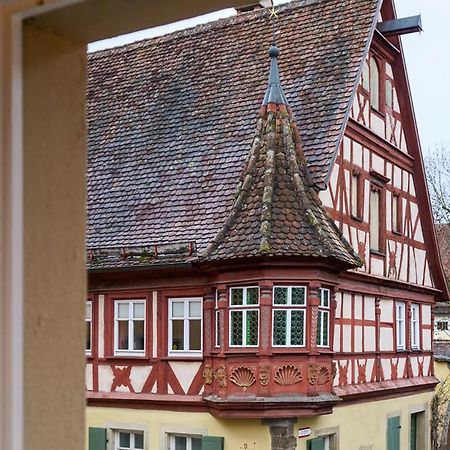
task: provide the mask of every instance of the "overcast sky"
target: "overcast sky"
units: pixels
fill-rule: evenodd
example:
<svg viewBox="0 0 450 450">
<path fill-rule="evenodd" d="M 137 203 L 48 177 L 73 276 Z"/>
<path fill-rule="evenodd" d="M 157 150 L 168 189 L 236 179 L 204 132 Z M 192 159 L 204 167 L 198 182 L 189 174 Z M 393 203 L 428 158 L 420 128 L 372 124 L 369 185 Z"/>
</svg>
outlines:
<svg viewBox="0 0 450 450">
<path fill-rule="evenodd" d="M 395 0 L 399 18 L 421 13 L 424 33 L 407 35 L 402 37 L 413 99 L 422 145 L 424 151 L 431 147 L 444 144 L 450 148 L 450 58 L 449 52 L 450 36 L 450 0 Z M 139 32 L 91 44 L 88 51 L 93 51 L 116 46 L 190 27 L 234 14 L 234 9 L 228 9 L 211 14 Z M 275 0 L 275 4 L 285 3 L 290 0 Z"/>
</svg>

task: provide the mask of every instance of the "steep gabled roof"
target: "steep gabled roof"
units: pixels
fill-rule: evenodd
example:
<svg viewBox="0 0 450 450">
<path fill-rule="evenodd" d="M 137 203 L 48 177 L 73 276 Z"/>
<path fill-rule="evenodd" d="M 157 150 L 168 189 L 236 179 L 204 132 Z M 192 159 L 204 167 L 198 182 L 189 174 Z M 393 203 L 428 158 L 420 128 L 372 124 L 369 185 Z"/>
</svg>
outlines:
<svg viewBox="0 0 450 450">
<path fill-rule="evenodd" d="M 329 259 L 354 267 L 361 265 L 359 259 L 339 231 L 332 220 L 324 211 L 317 193 L 312 186 L 296 123 L 280 83 L 276 58 L 280 51 L 273 45 L 268 52 L 271 57 L 271 67 L 268 86 L 261 109 L 253 142 L 240 178 L 235 201 L 225 222 L 206 252 L 206 260 L 223 260 L 237 258 L 264 256 L 291 256 Z"/>
<path fill-rule="evenodd" d="M 266 10 L 260 10 L 185 31 L 90 55 L 89 62 L 88 116 L 89 136 L 88 197 L 88 248 L 194 242 L 200 254 L 204 252 L 230 213 L 237 183 L 254 134 L 255 113 L 261 103 L 266 81 L 266 48 L 272 33 Z M 372 35 L 378 9 L 379 0 L 302 0 L 280 7 L 278 23 L 277 42 L 283 53 L 281 65 L 283 87 L 299 123 L 303 149 L 314 183 L 323 184 L 333 163 L 364 54 Z"/>
</svg>

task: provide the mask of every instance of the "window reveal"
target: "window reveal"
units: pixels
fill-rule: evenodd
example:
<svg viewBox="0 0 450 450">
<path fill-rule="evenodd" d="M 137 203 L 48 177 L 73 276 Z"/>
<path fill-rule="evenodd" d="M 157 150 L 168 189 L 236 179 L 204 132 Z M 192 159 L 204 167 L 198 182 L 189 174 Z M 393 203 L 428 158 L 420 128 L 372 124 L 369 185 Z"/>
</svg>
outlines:
<svg viewBox="0 0 450 450">
<path fill-rule="evenodd" d="M 231 347 L 250 346 L 257 346 L 259 341 L 259 287 L 244 287 L 242 288 L 231 288 L 229 301 L 230 309 L 230 333 L 229 342 Z"/>
<path fill-rule="evenodd" d="M 116 353 L 131 352 L 143 353 L 145 348 L 145 300 L 115 300 L 115 349 Z"/>
<path fill-rule="evenodd" d="M 198 298 L 187 298 L 183 299 L 169 299 L 169 354 L 179 354 L 183 352 L 188 353 L 201 353 L 202 349 L 202 299 Z"/>
<path fill-rule="evenodd" d="M 272 346 L 305 346 L 306 314 L 306 287 L 302 286 L 275 286 L 273 290 L 273 314 L 272 337 Z"/>
<path fill-rule="evenodd" d="M 330 343 L 329 337 L 330 319 L 330 289 L 320 288 L 319 291 L 319 305 L 317 327 L 317 343 L 318 347 L 329 347 Z"/>
</svg>

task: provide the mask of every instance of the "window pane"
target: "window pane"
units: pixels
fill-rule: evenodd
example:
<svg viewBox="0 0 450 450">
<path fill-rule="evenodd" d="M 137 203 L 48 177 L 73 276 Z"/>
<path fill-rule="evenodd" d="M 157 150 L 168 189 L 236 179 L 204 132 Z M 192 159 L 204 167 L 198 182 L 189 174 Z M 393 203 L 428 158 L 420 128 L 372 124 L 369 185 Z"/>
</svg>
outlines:
<svg viewBox="0 0 450 450">
<path fill-rule="evenodd" d="M 369 91 L 369 66 L 367 62 L 368 61 L 365 61 L 363 66 L 362 81 L 363 88 L 367 91 Z"/>
<path fill-rule="evenodd" d="M 258 311 L 247 311 L 246 324 L 246 345 L 258 345 Z"/>
<path fill-rule="evenodd" d="M 392 225 L 393 231 L 398 231 L 398 196 L 396 195 L 393 196 L 392 207 Z"/>
<path fill-rule="evenodd" d="M 322 289 L 321 287 L 320 292 L 320 302 L 321 306 L 325 307 L 329 307 L 329 290 L 327 289 Z"/>
<path fill-rule="evenodd" d="M 143 443 L 144 441 L 144 435 L 141 433 L 135 433 L 135 449 L 143 449 L 144 447 Z"/>
<path fill-rule="evenodd" d="M 376 109 L 379 109 L 379 72 L 377 64 L 374 58 L 371 58 L 370 63 L 370 94 L 371 106 Z"/>
<path fill-rule="evenodd" d="M 247 291 L 247 305 L 254 305 L 258 304 L 258 288 L 248 288 Z"/>
<path fill-rule="evenodd" d="M 358 217 L 358 194 L 359 176 L 355 174 L 352 175 L 351 194 L 351 212 L 354 217 Z"/>
<path fill-rule="evenodd" d="M 301 287 L 293 287 L 292 290 L 292 298 L 291 300 L 293 305 L 304 305 L 305 303 L 305 288 Z"/>
<path fill-rule="evenodd" d="M 202 440 L 199 438 L 191 438 L 191 450 L 201 450 L 202 448 Z"/>
<path fill-rule="evenodd" d="M 322 326 L 323 328 L 322 321 L 322 311 L 319 311 L 318 315 L 317 324 L 317 345 L 322 345 Z"/>
<path fill-rule="evenodd" d="M 118 317 L 121 318 L 128 318 L 129 316 L 129 304 L 127 303 L 118 303 Z"/>
<path fill-rule="evenodd" d="M 329 314 L 327 311 L 323 311 L 322 314 L 322 345 L 327 346 L 328 346 L 329 342 L 329 324 L 328 322 Z"/>
<path fill-rule="evenodd" d="M 281 305 L 286 305 L 288 300 L 288 288 L 286 287 L 276 287 L 274 291 L 274 304 Z"/>
<path fill-rule="evenodd" d="M 90 350 L 91 348 L 91 323 L 92 322 L 88 321 L 86 323 L 86 344 L 85 348 L 86 350 Z"/>
<path fill-rule="evenodd" d="M 184 320 L 172 320 L 172 350 L 184 350 Z"/>
<path fill-rule="evenodd" d="M 370 198 L 370 248 L 373 250 L 379 250 L 379 229 L 380 225 L 379 220 L 379 191 L 371 191 Z"/>
<path fill-rule="evenodd" d="M 142 320 L 136 320 L 138 321 L 134 321 L 134 350 L 144 350 L 145 331 L 144 330 L 144 321 Z"/>
<path fill-rule="evenodd" d="M 286 345 L 286 331 L 287 319 L 286 321 L 287 312 L 280 310 L 274 310 L 273 329 L 273 345 Z"/>
<path fill-rule="evenodd" d="M 184 318 L 184 302 L 172 302 L 172 317 Z"/>
<path fill-rule="evenodd" d="M 201 350 L 201 320 L 190 320 L 189 323 L 189 350 Z"/>
<path fill-rule="evenodd" d="M 143 319 L 144 317 L 145 308 L 144 303 L 133 303 L 134 311 L 133 317 L 135 318 L 139 318 Z"/>
<path fill-rule="evenodd" d="M 118 349 L 124 350 L 128 350 L 128 335 L 129 323 L 130 322 L 126 321 L 121 320 L 123 321 L 118 321 Z"/>
<path fill-rule="evenodd" d="M 242 339 L 243 321 L 243 311 L 231 311 L 231 345 L 243 345 Z"/>
<path fill-rule="evenodd" d="M 217 347 L 221 345 L 220 338 L 220 318 L 221 316 L 220 311 L 216 311 L 215 316 L 215 327 L 216 343 L 215 341 Z"/>
<path fill-rule="evenodd" d="M 304 345 L 304 310 L 292 310 L 291 315 L 291 345 Z"/>
<path fill-rule="evenodd" d="M 86 320 L 91 320 L 92 314 L 92 304 L 89 302 L 87 302 L 86 305 L 86 314 L 85 316 Z"/>
<path fill-rule="evenodd" d="M 231 305 L 242 305 L 243 303 L 243 289 L 238 288 L 238 289 L 233 288 L 232 290 L 231 288 Z"/>
<path fill-rule="evenodd" d="M 198 318 L 201 317 L 201 302 L 199 301 L 190 301 L 189 304 L 189 316 Z"/>
<path fill-rule="evenodd" d="M 119 435 L 119 443 L 120 447 L 123 447 L 130 448 L 130 433 L 122 432 L 120 432 Z"/>
<path fill-rule="evenodd" d="M 186 450 L 187 448 L 187 437 L 175 436 L 175 449 L 173 450 Z"/>
<path fill-rule="evenodd" d="M 385 83 L 386 89 L 386 104 L 389 108 L 393 108 L 393 94 L 392 83 L 390 80 L 386 80 L 386 85 Z"/>
</svg>

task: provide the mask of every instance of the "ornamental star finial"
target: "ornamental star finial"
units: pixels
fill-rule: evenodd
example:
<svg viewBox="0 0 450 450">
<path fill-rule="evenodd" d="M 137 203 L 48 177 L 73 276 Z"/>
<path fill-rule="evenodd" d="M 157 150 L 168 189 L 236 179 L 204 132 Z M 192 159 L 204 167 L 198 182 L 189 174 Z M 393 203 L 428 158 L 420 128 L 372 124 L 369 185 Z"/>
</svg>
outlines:
<svg viewBox="0 0 450 450">
<path fill-rule="evenodd" d="M 272 6 L 272 8 L 268 11 L 270 12 L 270 16 L 269 19 L 275 18 L 273 19 L 278 19 L 278 15 L 277 14 L 279 10 L 277 8 L 276 10 L 274 6 Z"/>
</svg>

